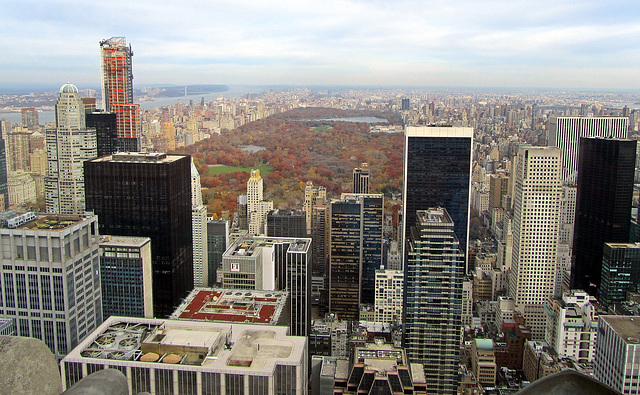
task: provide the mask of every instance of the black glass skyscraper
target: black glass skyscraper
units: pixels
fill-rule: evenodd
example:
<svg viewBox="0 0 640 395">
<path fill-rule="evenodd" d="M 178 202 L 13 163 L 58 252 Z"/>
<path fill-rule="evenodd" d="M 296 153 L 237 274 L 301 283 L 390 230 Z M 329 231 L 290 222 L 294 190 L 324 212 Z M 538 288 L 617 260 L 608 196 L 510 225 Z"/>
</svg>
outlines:
<svg viewBox="0 0 640 395">
<path fill-rule="evenodd" d="M 155 315 L 159 317 L 170 315 L 183 297 L 193 288 L 193 260 L 191 214 L 191 164 L 189 155 L 170 155 L 162 153 L 122 153 L 84 162 L 87 209 L 95 212 L 99 218 L 99 234 L 130 236 L 144 236 L 151 237 L 153 281 L 153 302 Z"/>
<path fill-rule="evenodd" d="M 631 208 L 633 195 L 636 151 L 636 140 L 593 137 L 580 139 L 577 181 L 576 215 L 574 233 L 572 269 L 572 287 L 578 289 L 586 289 L 593 293 L 593 286 L 600 287 L 604 243 L 628 242 L 630 235 Z"/>
<path fill-rule="evenodd" d="M 410 228 L 416 224 L 416 210 L 423 210 L 433 207 L 444 207 L 450 215 L 455 227 L 455 234 L 460 243 L 462 250 L 466 257 L 467 252 L 470 203 L 469 196 L 470 190 L 473 128 L 449 127 L 407 127 L 405 135 L 404 200 L 404 227 L 405 241 L 409 238 Z"/>
<path fill-rule="evenodd" d="M 110 155 L 119 151 L 118 148 L 117 127 L 116 114 L 108 112 L 94 112 L 86 114 L 86 124 L 87 128 L 94 128 L 96 131 L 97 157 L 101 157 L 106 155 Z"/>
</svg>

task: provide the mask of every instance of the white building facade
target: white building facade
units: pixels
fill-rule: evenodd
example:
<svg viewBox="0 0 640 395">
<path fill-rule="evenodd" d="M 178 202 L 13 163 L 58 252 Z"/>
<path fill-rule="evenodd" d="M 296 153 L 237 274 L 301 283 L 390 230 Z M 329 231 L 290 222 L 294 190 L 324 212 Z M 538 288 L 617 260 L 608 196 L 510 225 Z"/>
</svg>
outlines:
<svg viewBox="0 0 640 395">
<path fill-rule="evenodd" d="M 37 216 L 32 213 L 3 217 L 4 226 L 0 229 L 0 252 L 2 259 L 0 270 L 2 281 L 1 297 L 4 301 L 3 317 L 13 319 L 16 325 L 16 335 L 37 338 L 44 341 L 56 357 L 62 358 L 102 322 L 102 306 L 97 237 L 97 217 L 91 214 L 80 216 Z"/>
<path fill-rule="evenodd" d="M 527 324 L 532 328 L 532 339 L 543 339 L 546 325 L 546 316 L 542 305 L 555 293 L 560 210 L 561 186 L 560 172 L 561 168 L 561 153 L 559 149 L 548 147 L 524 147 L 519 150 L 517 158 L 517 168 L 514 205 L 513 236 L 513 251 L 508 295 L 514 299 L 516 309 L 522 312 Z"/>
</svg>

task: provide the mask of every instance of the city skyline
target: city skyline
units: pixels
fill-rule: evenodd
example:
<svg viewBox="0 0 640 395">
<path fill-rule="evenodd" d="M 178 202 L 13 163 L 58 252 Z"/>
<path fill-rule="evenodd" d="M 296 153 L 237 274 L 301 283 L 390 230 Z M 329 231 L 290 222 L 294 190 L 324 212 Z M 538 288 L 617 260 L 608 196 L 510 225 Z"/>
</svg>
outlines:
<svg viewBox="0 0 640 395">
<path fill-rule="evenodd" d="M 24 2 L 8 1 L 1 8 L 0 30 L 6 40 L 0 55 L 1 85 L 61 83 L 70 81 L 80 85 L 99 85 L 99 63 L 95 44 L 106 37 L 124 36 L 133 46 L 135 86 L 165 83 L 186 84 L 204 83 L 235 84 L 253 84 L 421 86 L 518 87 L 594 89 L 636 89 L 640 87 L 640 76 L 635 66 L 640 60 L 638 42 L 640 5 L 625 1 L 615 7 L 601 2 L 584 1 L 558 4 L 550 2 L 481 3 L 464 1 L 451 6 L 440 3 L 334 1 L 329 3 L 295 2 L 230 4 L 193 2 L 188 7 L 172 4 L 111 2 L 97 5 L 90 10 L 70 1 L 25 6 Z"/>
</svg>

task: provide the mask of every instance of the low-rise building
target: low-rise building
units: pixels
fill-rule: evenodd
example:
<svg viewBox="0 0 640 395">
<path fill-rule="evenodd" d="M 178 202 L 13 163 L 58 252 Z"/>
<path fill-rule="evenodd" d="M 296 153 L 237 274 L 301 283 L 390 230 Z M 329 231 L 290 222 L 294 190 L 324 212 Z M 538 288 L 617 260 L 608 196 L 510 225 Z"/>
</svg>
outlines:
<svg viewBox="0 0 640 395">
<path fill-rule="evenodd" d="M 590 302 L 590 297 L 585 291 L 577 290 L 572 290 L 563 294 L 561 299 L 551 299 L 544 305 L 547 316 L 547 325 L 545 333 L 545 341 L 552 346 L 561 358 L 571 358 L 580 363 L 592 362 L 595 352 L 597 321 L 597 315 L 596 308 Z"/>
<path fill-rule="evenodd" d="M 306 338 L 287 335 L 288 327 L 221 323 L 116 317 L 110 317 L 61 361 L 62 386 L 66 389 L 93 372 L 108 368 L 120 370 L 127 378 L 131 393 L 147 392 L 151 394 L 197 394 L 210 395 L 224 393 L 237 394 L 242 393 L 273 394 L 307 394 L 308 378 Z"/>
</svg>

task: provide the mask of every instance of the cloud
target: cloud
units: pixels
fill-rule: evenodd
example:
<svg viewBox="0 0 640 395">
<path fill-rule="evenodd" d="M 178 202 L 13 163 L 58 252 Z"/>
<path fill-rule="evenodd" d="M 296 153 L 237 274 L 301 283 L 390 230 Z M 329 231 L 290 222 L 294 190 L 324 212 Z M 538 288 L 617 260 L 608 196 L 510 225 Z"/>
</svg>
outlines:
<svg viewBox="0 0 640 395">
<path fill-rule="evenodd" d="M 98 40 L 114 36 L 126 36 L 133 46 L 135 83 L 196 83 L 201 82 L 275 84 L 424 84 L 447 85 L 454 81 L 469 83 L 527 86 L 549 86 L 559 74 L 571 76 L 571 70 L 588 70 L 592 80 L 573 78 L 564 79 L 595 86 L 640 87 L 640 78 L 632 72 L 640 59 L 640 6 L 631 1 L 618 2 L 616 8 L 598 1 L 451 1 L 438 0 L 416 1 L 287 1 L 269 2 L 249 0 L 238 4 L 226 1 L 112 1 L 106 2 L 54 1 L 44 2 L 5 0 L 0 7 L 0 34 L 5 38 L 0 53 L 0 79 L 13 82 L 47 81 L 47 75 L 70 73 L 95 84 L 99 82 Z M 615 69 L 618 77 L 609 75 Z"/>
</svg>

